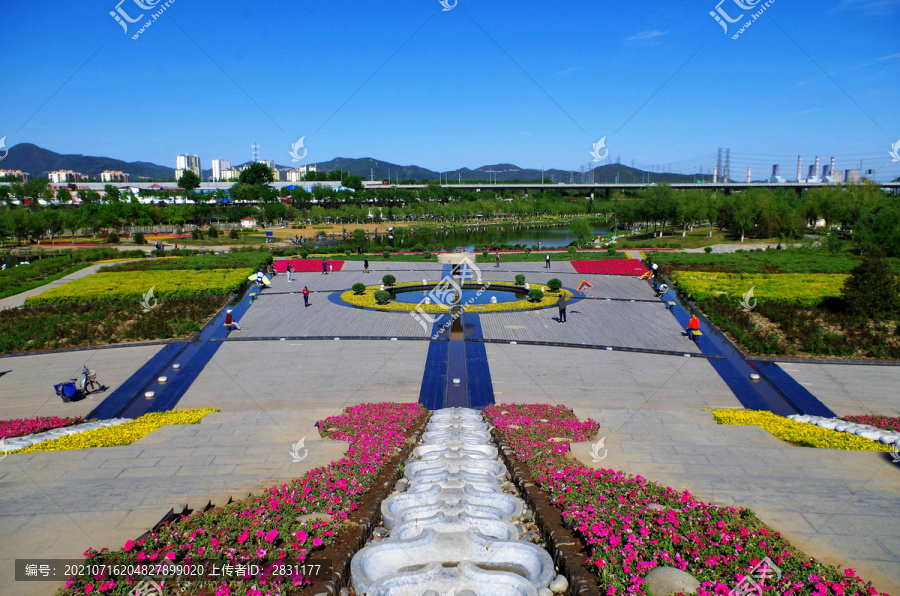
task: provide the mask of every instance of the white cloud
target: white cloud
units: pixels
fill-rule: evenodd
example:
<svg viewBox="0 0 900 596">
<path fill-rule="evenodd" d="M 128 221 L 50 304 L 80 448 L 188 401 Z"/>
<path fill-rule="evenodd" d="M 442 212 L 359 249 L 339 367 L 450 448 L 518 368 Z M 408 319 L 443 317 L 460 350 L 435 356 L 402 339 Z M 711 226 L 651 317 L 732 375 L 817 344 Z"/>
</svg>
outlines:
<svg viewBox="0 0 900 596">
<path fill-rule="evenodd" d="M 668 33 L 668 31 L 651 30 L 640 32 L 626 39 L 626 41 L 632 42 L 647 42 L 652 41 Z"/>
<path fill-rule="evenodd" d="M 888 60 L 898 58 L 900 58 L 900 53 L 896 53 L 898 54 L 894 54 L 878 58 L 879 61 Z"/>
</svg>

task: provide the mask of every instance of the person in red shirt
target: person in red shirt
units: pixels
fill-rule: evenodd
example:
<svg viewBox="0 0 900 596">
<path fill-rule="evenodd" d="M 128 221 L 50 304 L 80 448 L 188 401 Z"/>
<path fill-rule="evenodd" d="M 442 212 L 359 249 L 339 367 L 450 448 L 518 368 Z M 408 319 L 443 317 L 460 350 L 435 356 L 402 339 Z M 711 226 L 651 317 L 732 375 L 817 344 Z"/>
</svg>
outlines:
<svg viewBox="0 0 900 596">
<path fill-rule="evenodd" d="M 692 332 L 700 330 L 700 325 L 699 320 L 695 314 L 692 314 L 689 324 L 687 329 L 689 338 L 695 341 L 697 336 Z"/>
<path fill-rule="evenodd" d="M 226 312 L 225 322 L 225 326 L 228 327 L 228 331 L 231 331 L 233 327 L 238 330 L 242 330 L 241 326 L 237 322 L 233 320 L 232 310 L 228 309 Z"/>
<path fill-rule="evenodd" d="M 307 286 L 304 286 L 302 293 L 304 301 L 304 306 L 307 307 L 309 306 L 309 297 L 310 291 L 309 291 Z"/>
</svg>

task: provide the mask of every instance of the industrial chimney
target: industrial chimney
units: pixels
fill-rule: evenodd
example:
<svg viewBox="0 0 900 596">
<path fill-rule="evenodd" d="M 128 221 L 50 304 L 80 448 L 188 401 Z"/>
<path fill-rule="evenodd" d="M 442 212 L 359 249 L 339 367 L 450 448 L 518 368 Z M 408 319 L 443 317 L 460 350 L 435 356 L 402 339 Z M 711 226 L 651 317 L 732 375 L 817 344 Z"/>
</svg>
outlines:
<svg viewBox="0 0 900 596">
<path fill-rule="evenodd" d="M 713 181 L 714 183 L 718 183 L 718 174 L 719 170 L 718 167 L 716 167 L 714 168 L 713 177 L 714 177 Z"/>
<path fill-rule="evenodd" d="M 814 171 L 814 176 L 818 176 L 819 171 L 819 158 L 817 155 L 815 158 L 815 167 L 813 171 Z"/>
<path fill-rule="evenodd" d="M 779 173 L 779 166 L 778 164 L 774 164 L 772 168 L 772 178 L 778 177 Z"/>
<path fill-rule="evenodd" d="M 746 182 L 749 184 L 751 181 L 751 168 L 748 168 L 747 171 L 747 175 Z"/>
<path fill-rule="evenodd" d="M 797 166 L 797 182 L 801 182 L 802 180 L 801 175 L 802 177 L 802 157 L 798 155 Z"/>
</svg>

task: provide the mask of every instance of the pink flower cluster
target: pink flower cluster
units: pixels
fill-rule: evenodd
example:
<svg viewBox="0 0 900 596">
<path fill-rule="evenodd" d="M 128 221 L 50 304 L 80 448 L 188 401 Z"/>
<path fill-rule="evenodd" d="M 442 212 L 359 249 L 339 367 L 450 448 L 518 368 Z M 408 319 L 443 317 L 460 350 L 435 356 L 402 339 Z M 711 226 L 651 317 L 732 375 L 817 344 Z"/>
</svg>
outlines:
<svg viewBox="0 0 900 596">
<path fill-rule="evenodd" d="M 646 274 L 647 270 L 639 259 L 610 259 L 608 260 L 582 261 L 571 260 L 572 267 L 579 273 L 586 274 L 621 275 L 627 275 L 640 276 Z"/>
<path fill-rule="evenodd" d="M 274 268 L 277 273 L 286 273 L 288 262 L 293 266 L 294 272 L 315 272 L 320 273 L 322 270 L 322 259 L 313 257 L 309 259 L 288 259 L 276 260 L 274 263 Z M 332 269 L 335 272 L 341 271 L 343 265 L 346 261 L 327 259 L 327 263 Z"/>
<path fill-rule="evenodd" d="M 875 415 L 865 415 L 861 416 L 843 416 L 842 419 L 853 423 L 870 425 L 878 428 L 891 431 L 900 432 L 900 418 L 896 417 L 892 417 Z"/>
<path fill-rule="evenodd" d="M 200 586 L 216 583 L 216 596 L 275 596 L 284 593 L 289 587 L 309 585 L 310 579 L 301 575 L 282 576 L 272 572 L 276 565 L 298 565 L 311 558 L 325 545 L 332 543 L 350 513 L 358 508 L 358 500 L 369 491 L 374 480 L 407 438 L 413 425 L 426 411 L 418 404 L 368 404 L 347 408 L 346 413 L 320 422 L 320 433 L 323 437 L 350 442 L 346 457 L 328 466 L 317 468 L 291 483 L 269 488 L 263 493 L 240 502 L 185 516 L 136 541 L 128 540 L 119 552 L 89 549 L 83 555 L 123 564 L 161 562 L 167 559 L 179 564 L 221 563 L 258 565 L 262 572 L 251 581 L 201 582 Z M 86 594 L 126 596 L 141 577 L 113 578 L 100 574 L 89 580 L 82 578 L 70 579 L 60 594 L 66 596 Z M 332 516 L 331 520 L 323 519 L 298 521 L 298 517 L 309 513 L 323 513 Z"/>
<path fill-rule="evenodd" d="M 578 534 L 587 545 L 587 562 L 599 577 L 606 596 L 646 593 L 642 586 L 646 574 L 657 566 L 675 567 L 691 574 L 702 583 L 697 596 L 725 596 L 766 556 L 784 572 L 778 585 L 763 585 L 765 594 L 793 596 L 877 596 L 879 591 L 861 580 L 852 569 L 844 570 L 818 562 L 797 550 L 778 534 L 765 527 L 749 510 L 706 505 L 686 492 L 680 492 L 622 472 L 589 468 L 568 457 L 569 443 L 593 440 L 599 427 L 593 420 L 579 421 L 573 413 L 559 405 L 490 405 L 484 412 L 514 450 L 517 458 L 528 466 L 539 487 L 561 511 L 567 526 Z"/>
<path fill-rule="evenodd" d="M 55 417 L 42 417 L 26 419 L 18 419 L 4 420 L 0 421 L 0 439 L 11 438 L 23 436 L 36 433 L 69 426 L 82 422 L 82 417 L 63 418 L 54 416 Z"/>
</svg>

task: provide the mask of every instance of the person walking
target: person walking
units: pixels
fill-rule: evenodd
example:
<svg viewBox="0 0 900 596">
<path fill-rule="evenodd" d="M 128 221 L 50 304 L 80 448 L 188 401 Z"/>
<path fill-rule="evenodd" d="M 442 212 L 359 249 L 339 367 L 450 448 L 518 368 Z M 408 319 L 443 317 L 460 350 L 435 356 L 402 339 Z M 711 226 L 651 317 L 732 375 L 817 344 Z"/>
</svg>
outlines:
<svg viewBox="0 0 900 596">
<path fill-rule="evenodd" d="M 658 264 L 654 263 L 651 261 L 650 265 L 652 274 L 653 279 L 658 279 Z"/>
<path fill-rule="evenodd" d="M 498 269 L 500 266 L 500 257 L 499 252 L 496 252 L 495 255 L 495 259 L 496 265 L 495 265 Z"/>
<path fill-rule="evenodd" d="M 566 313 L 567 303 L 565 296 L 561 295 L 557 303 L 559 314 L 559 323 L 567 323 Z"/>
<path fill-rule="evenodd" d="M 304 302 L 304 306 L 307 307 L 309 306 L 309 296 L 310 292 L 307 286 L 304 286 L 304 288 L 302 291 L 303 298 Z"/>
<path fill-rule="evenodd" d="M 696 314 L 692 314 L 691 318 L 688 325 L 687 332 L 690 339 L 695 342 L 697 341 L 697 334 L 694 333 L 695 331 L 700 332 L 700 327 L 699 320 Z"/>
<path fill-rule="evenodd" d="M 545 253 L 545 268 L 550 268 L 550 257 L 549 253 Z"/>
<path fill-rule="evenodd" d="M 364 258 L 364 273 L 369 273 L 369 263 L 368 258 L 366 255 Z"/>
<path fill-rule="evenodd" d="M 223 324 L 228 328 L 229 333 L 234 327 L 238 330 L 242 330 L 242 328 L 237 322 L 233 320 L 232 310 L 228 309 L 226 312 L 225 323 Z"/>
<path fill-rule="evenodd" d="M 287 269 L 287 282 L 292 282 L 292 274 L 294 271 L 292 264 L 288 260 L 286 271 Z"/>
<path fill-rule="evenodd" d="M 323 275 L 327 275 L 328 273 L 328 266 L 327 259 L 323 258 L 322 265 L 322 271 Z"/>
</svg>

